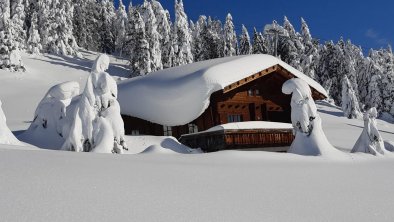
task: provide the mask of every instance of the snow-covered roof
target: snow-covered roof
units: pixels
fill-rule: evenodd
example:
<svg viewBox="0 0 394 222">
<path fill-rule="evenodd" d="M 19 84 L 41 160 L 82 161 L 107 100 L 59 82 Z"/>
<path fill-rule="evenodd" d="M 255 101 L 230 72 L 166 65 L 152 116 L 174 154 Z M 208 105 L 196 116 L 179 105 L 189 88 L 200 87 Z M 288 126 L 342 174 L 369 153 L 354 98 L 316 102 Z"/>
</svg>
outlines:
<svg viewBox="0 0 394 222">
<path fill-rule="evenodd" d="M 183 125 L 193 121 L 201 115 L 209 105 L 210 97 L 212 93 L 222 90 L 227 86 L 231 84 L 275 65 L 279 65 L 291 73 L 295 76 L 304 80 L 313 88 L 327 97 L 327 93 L 322 86 L 304 74 L 277 58 L 269 55 L 261 55 L 253 55 L 229 57 L 210 60 L 167 69 L 155 72 L 145 76 L 135 78 L 121 82 L 118 87 L 119 91 L 119 99 L 122 114 L 128 115 L 163 125 L 172 126 Z"/>
</svg>

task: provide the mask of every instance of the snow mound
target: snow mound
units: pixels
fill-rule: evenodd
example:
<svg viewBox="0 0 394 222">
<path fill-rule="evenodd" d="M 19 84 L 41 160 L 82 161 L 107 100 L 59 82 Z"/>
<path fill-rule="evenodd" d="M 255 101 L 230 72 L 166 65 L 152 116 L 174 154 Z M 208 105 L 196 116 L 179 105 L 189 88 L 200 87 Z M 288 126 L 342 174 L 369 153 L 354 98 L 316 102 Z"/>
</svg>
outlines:
<svg viewBox="0 0 394 222">
<path fill-rule="evenodd" d="M 122 114 L 129 115 L 163 125 L 174 126 L 187 124 L 195 119 L 202 114 L 209 105 L 210 97 L 212 93 L 223 89 L 227 86 L 244 78 L 278 64 L 292 73 L 297 77 L 302 79 L 322 94 L 327 95 L 326 91 L 315 81 L 275 57 L 268 55 L 249 55 L 245 56 L 228 57 L 210 60 L 186 65 L 167 69 L 152 73 L 143 77 L 139 77 L 124 81 L 119 84 L 119 102 L 121 106 Z"/>
<path fill-rule="evenodd" d="M 294 129 L 295 138 L 288 152 L 301 155 L 314 156 L 320 156 L 332 159 L 342 159 L 345 155 L 344 153 L 338 150 L 331 145 L 323 131 L 321 119 L 317 112 L 317 108 L 312 98 L 310 88 L 307 83 L 300 79 L 293 78 L 285 82 L 282 87 L 282 92 L 286 94 L 292 94 L 291 103 L 291 118 Z"/>
<path fill-rule="evenodd" d="M 22 145 L 19 140 L 15 137 L 8 127 L 6 123 L 6 117 L 2 109 L 2 103 L 0 99 L 0 144 L 15 145 Z"/>
</svg>

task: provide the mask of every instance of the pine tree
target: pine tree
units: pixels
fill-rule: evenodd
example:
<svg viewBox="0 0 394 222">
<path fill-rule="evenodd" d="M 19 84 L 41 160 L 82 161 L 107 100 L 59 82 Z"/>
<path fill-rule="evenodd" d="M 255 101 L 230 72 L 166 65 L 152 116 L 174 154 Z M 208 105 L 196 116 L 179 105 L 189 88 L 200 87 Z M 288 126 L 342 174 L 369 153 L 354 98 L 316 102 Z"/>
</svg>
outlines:
<svg viewBox="0 0 394 222">
<path fill-rule="evenodd" d="M 1 0 L 0 3 L 0 69 L 7 69 L 11 68 L 10 55 L 10 54 L 12 50 L 12 37 L 10 31 L 10 4 L 8 0 Z"/>
<path fill-rule="evenodd" d="M 199 41 L 200 47 L 200 53 L 197 53 L 198 58 L 195 59 L 198 61 L 207 60 L 222 57 L 223 55 L 223 50 L 222 45 L 223 47 L 223 41 L 221 37 L 222 35 L 221 23 L 217 21 L 212 21 L 212 20 L 209 16 L 207 23 L 204 25 L 203 23 L 202 29 L 199 36 L 197 40 Z"/>
<path fill-rule="evenodd" d="M 152 8 L 152 7 L 151 3 L 146 0 L 145 0 L 140 10 L 141 10 L 141 14 L 144 20 L 145 26 L 145 32 L 149 45 L 151 65 L 151 71 L 155 71 L 163 69 L 162 59 L 162 55 L 160 41 L 160 35 L 157 30 L 157 28 L 158 30 L 156 17 Z"/>
<path fill-rule="evenodd" d="M 11 16 L 10 29 L 13 39 L 12 41 L 15 46 L 13 46 L 17 49 L 25 49 L 26 47 L 26 30 L 24 30 L 25 17 L 25 13 L 24 4 L 23 0 L 11 0 Z"/>
<path fill-rule="evenodd" d="M 192 50 L 193 56 L 195 61 L 203 61 L 204 59 L 204 48 L 203 50 L 204 45 L 203 32 L 208 30 L 207 29 L 206 27 L 207 25 L 207 18 L 205 15 L 201 15 L 195 25 L 192 33 L 193 39 L 193 45 Z"/>
<path fill-rule="evenodd" d="M 29 37 L 27 43 L 27 51 L 33 54 L 38 54 L 40 53 L 42 49 L 40 36 L 38 32 L 37 27 L 38 19 L 37 12 L 33 12 L 32 18 L 31 19 L 31 23 L 29 31 Z"/>
<path fill-rule="evenodd" d="M 194 59 L 191 51 L 192 45 L 192 38 L 191 33 L 189 27 L 187 16 L 184 10 L 183 0 L 176 0 L 175 5 L 175 19 L 173 37 L 173 43 L 175 58 L 175 62 L 174 66 L 177 66 L 185 64 L 192 63 Z"/>
<path fill-rule="evenodd" d="M 317 76 L 315 76 L 317 67 L 317 63 L 319 58 L 318 47 L 318 43 L 315 42 L 312 38 L 309 28 L 307 24 L 303 18 L 301 18 L 301 32 L 303 48 L 304 50 L 302 54 L 301 53 L 300 62 L 301 68 L 304 74 L 314 79 L 317 79 Z"/>
<path fill-rule="evenodd" d="M 114 26 L 115 36 L 115 51 L 119 53 L 121 57 L 124 49 L 125 38 L 126 34 L 126 26 L 128 22 L 128 19 L 126 9 L 122 1 L 123 0 L 119 0 L 119 6 L 116 12 L 115 22 Z"/>
<path fill-rule="evenodd" d="M 239 37 L 239 54 L 242 55 L 248 55 L 252 53 L 252 48 L 250 40 L 250 37 L 247 29 L 243 24 L 242 26 L 242 33 Z"/>
<path fill-rule="evenodd" d="M 100 22 L 99 35 L 101 36 L 100 47 L 99 46 L 100 51 L 105 53 L 110 54 L 115 51 L 115 43 L 114 28 L 115 9 L 113 3 L 113 1 L 109 0 L 101 0 L 100 8 L 101 6 L 100 15 Z"/>
<path fill-rule="evenodd" d="M 346 117 L 350 119 L 356 118 L 360 118 L 362 115 L 360 109 L 359 103 L 355 92 L 353 89 L 352 85 L 349 80 L 346 74 L 342 80 L 342 109 L 344 113 L 345 117 Z"/>
<path fill-rule="evenodd" d="M 268 53 L 268 49 L 263 35 L 261 32 L 257 32 L 256 28 L 254 28 L 253 45 L 253 54 L 266 54 Z"/>
<path fill-rule="evenodd" d="M 382 97 L 383 101 L 382 108 L 382 112 L 385 112 L 390 113 L 392 109 L 392 107 L 394 103 L 394 56 L 390 45 L 387 49 L 383 50 L 381 56 L 382 56 L 381 60 L 382 74 Z"/>
<path fill-rule="evenodd" d="M 279 54 L 281 59 L 295 68 L 302 71 L 301 64 L 301 55 L 304 49 L 303 50 L 303 46 L 301 43 L 299 35 L 295 30 L 293 26 L 287 18 L 285 15 L 284 19 L 284 23 L 283 28 L 284 35 L 280 35 L 279 37 L 278 54 Z"/>
<path fill-rule="evenodd" d="M 233 19 L 230 13 L 229 13 L 226 18 L 226 21 L 224 27 L 224 56 L 233 56 L 237 55 L 237 36 L 234 28 Z"/>
<path fill-rule="evenodd" d="M 131 55 L 130 58 L 131 75 L 134 76 L 140 75 L 144 75 L 151 72 L 152 63 L 150 59 L 151 59 L 149 47 L 149 42 L 146 40 L 145 27 L 143 20 L 138 10 L 132 8 L 130 12 L 129 25 L 129 32 L 127 37 L 129 53 Z"/>
<path fill-rule="evenodd" d="M 169 68 L 168 67 L 169 61 L 169 57 L 172 45 L 171 42 L 171 26 L 172 26 L 169 12 L 163 8 L 159 1 L 154 0 L 150 2 L 156 18 L 157 24 L 157 30 L 159 34 L 160 40 L 161 56 L 163 67 Z"/>
<path fill-rule="evenodd" d="M 382 104 L 382 95 L 381 88 L 382 82 L 381 84 L 381 79 L 380 75 L 376 75 L 376 74 L 372 76 L 368 86 L 368 89 L 369 93 L 366 99 L 366 104 L 367 108 L 371 108 L 374 107 L 378 110 L 381 110 Z"/>
</svg>

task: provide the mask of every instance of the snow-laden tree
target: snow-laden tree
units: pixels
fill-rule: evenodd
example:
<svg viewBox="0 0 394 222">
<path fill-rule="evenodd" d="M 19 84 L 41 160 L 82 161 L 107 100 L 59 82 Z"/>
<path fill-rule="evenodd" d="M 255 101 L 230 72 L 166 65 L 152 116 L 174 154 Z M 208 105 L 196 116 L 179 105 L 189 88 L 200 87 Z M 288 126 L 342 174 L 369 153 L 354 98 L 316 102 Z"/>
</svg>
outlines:
<svg viewBox="0 0 394 222">
<path fill-rule="evenodd" d="M 194 60 L 192 52 L 192 38 L 187 16 L 184 10 L 183 0 L 175 0 L 175 20 L 173 34 L 173 45 L 175 57 L 174 66 L 184 65 L 185 64 L 192 63 Z"/>
<path fill-rule="evenodd" d="M 248 55 L 252 53 L 252 47 L 250 38 L 249 33 L 247 29 L 243 24 L 242 26 L 242 33 L 239 37 L 239 54 L 242 55 Z"/>
<path fill-rule="evenodd" d="M 73 25 L 73 33 L 78 45 L 83 48 L 90 50 L 98 51 L 101 38 L 99 35 L 100 22 L 100 4 L 95 0 L 73 0 L 74 4 Z"/>
<path fill-rule="evenodd" d="M 93 66 L 92 71 L 88 78 L 84 91 L 80 97 L 78 104 L 76 106 L 70 130 L 63 146 L 64 150 L 80 152 L 121 153 L 127 148 L 124 138 L 124 124 L 120 114 L 119 104 L 117 101 L 117 87 L 116 83 L 110 75 L 104 71 L 109 67 L 109 57 L 105 55 L 100 55 L 96 60 Z"/>
<path fill-rule="evenodd" d="M 124 47 L 126 35 L 126 27 L 128 23 L 128 18 L 125 6 L 124 5 L 122 0 L 119 0 L 119 6 L 116 12 L 115 23 L 114 21 L 115 41 L 115 50 L 122 56 L 123 50 L 124 52 Z"/>
<path fill-rule="evenodd" d="M 29 37 L 27 41 L 27 50 L 29 53 L 36 54 L 40 54 L 41 50 L 42 50 L 41 41 L 39 33 L 37 29 L 38 18 L 37 17 L 37 12 L 33 12 L 33 14 L 31 18 L 31 24 L 29 30 Z"/>
<path fill-rule="evenodd" d="M 127 47 L 128 53 L 130 56 L 129 62 L 130 60 L 131 76 L 144 75 L 151 72 L 152 63 L 150 53 L 149 47 L 149 43 L 146 38 L 145 30 L 145 26 L 142 18 L 140 14 L 136 9 L 132 8 L 130 12 L 126 45 Z"/>
<path fill-rule="evenodd" d="M 378 113 L 375 107 L 373 107 L 366 111 L 364 115 L 364 128 L 361 135 L 360 136 L 353 148 L 351 152 L 354 153 L 359 152 L 368 153 L 376 156 L 379 155 L 384 155 L 387 151 L 385 148 L 383 140 L 378 130 L 376 120 Z"/>
<path fill-rule="evenodd" d="M 390 113 L 392 108 L 394 104 L 394 56 L 390 45 L 387 49 L 383 50 L 381 56 L 382 80 L 382 98 L 383 102 L 381 111 L 384 112 Z M 390 114 L 394 115 L 394 112 Z"/>
<path fill-rule="evenodd" d="M 8 0 L 2 0 L 0 3 L 0 69 L 5 69 L 11 71 L 25 71 L 19 51 L 13 43 L 13 39 L 10 26 L 11 21 L 10 20 L 10 5 Z"/>
<path fill-rule="evenodd" d="M 233 19 L 230 13 L 229 13 L 226 18 L 223 34 L 224 40 L 224 56 L 233 56 L 237 55 L 237 46 L 238 42 L 237 41 L 237 37 L 233 22 Z"/>
<path fill-rule="evenodd" d="M 100 46 L 99 48 L 101 52 L 107 53 L 109 54 L 115 51 L 114 19 L 115 19 L 115 10 L 114 5 L 112 0 L 101 0 L 100 4 L 100 8 L 99 25 L 100 23 L 99 32 L 99 36 L 101 37 Z"/>
<path fill-rule="evenodd" d="M 282 87 L 282 92 L 285 94 L 292 95 L 291 100 L 291 119 L 294 130 L 295 138 L 288 152 L 301 155 L 318 156 L 333 158 L 340 158 L 344 155 L 340 151 L 336 149 L 330 144 L 323 131 L 321 123 L 321 119 L 318 114 L 316 106 L 312 97 L 311 89 L 306 82 L 298 78 L 293 78 L 285 82 Z"/>
<path fill-rule="evenodd" d="M 223 56 L 223 42 L 221 36 L 222 36 L 221 31 L 222 33 L 221 23 L 218 21 L 214 21 L 209 17 L 205 24 L 204 20 L 198 22 L 196 29 L 201 29 L 198 36 L 194 39 L 197 41 L 194 45 L 195 45 L 195 57 L 196 61 L 200 61 L 218 58 Z M 203 19 L 205 17 L 200 17 Z"/>
<path fill-rule="evenodd" d="M 344 116 L 350 119 L 359 118 L 362 116 L 361 113 L 359 103 L 355 92 L 346 74 L 342 80 L 342 109 L 344 113 Z"/>
<path fill-rule="evenodd" d="M 171 34 L 171 26 L 172 26 L 169 13 L 168 10 L 164 10 L 164 9 L 159 1 L 153 0 L 151 3 L 157 22 L 157 30 L 160 35 L 160 43 L 162 55 L 161 54 L 162 63 L 164 68 L 167 68 L 172 66 L 170 60 L 170 54 L 172 49 Z"/>
<path fill-rule="evenodd" d="M 301 64 L 301 55 L 304 49 L 302 44 L 300 40 L 299 34 L 296 32 L 293 26 L 287 18 L 285 15 L 284 19 L 283 30 L 282 29 L 283 35 L 279 35 L 278 46 L 278 55 L 279 53 L 281 59 L 295 68 L 302 71 Z"/>
<path fill-rule="evenodd" d="M 193 39 L 193 45 L 192 50 L 193 56 L 195 61 L 203 61 L 204 59 L 204 49 L 203 49 L 205 42 L 204 44 L 203 33 L 203 32 L 208 30 L 206 28 L 207 24 L 207 17 L 204 15 L 200 15 L 199 18 L 194 26 L 192 33 Z"/>
<path fill-rule="evenodd" d="M 24 29 L 25 17 L 24 0 L 11 0 L 11 10 L 10 31 L 12 35 L 13 39 L 12 41 L 16 49 L 20 49 L 21 50 L 25 49 L 26 45 L 26 30 Z"/>
<path fill-rule="evenodd" d="M 151 71 L 155 71 L 163 69 L 162 59 L 162 55 L 160 41 L 160 35 L 158 31 L 157 32 L 158 28 L 156 17 L 152 8 L 152 7 L 151 3 L 146 0 L 145 0 L 143 4 L 140 9 L 142 18 L 143 18 L 145 26 L 145 32 L 146 38 L 149 44 L 151 67 L 150 66 Z"/>
<path fill-rule="evenodd" d="M 381 76 L 376 74 L 371 77 L 368 87 L 368 94 L 366 98 L 366 102 L 365 103 L 367 107 L 374 107 L 378 110 L 380 110 L 382 106 L 382 91 L 381 84 L 382 86 L 381 80 Z"/>
<path fill-rule="evenodd" d="M 262 33 L 257 31 L 256 27 L 255 29 L 254 27 L 253 44 L 252 48 L 253 54 L 267 54 L 268 52 L 268 48 L 266 44 L 266 42 Z"/>
<path fill-rule="evenodd" d="M 318 47 L 318 43 L 312 39 L 309 28 L 307 24 L 303 18 L 301 18 L 301 32 L 303 48 L 304 50 L 300 57 L 301 68 L 302 68 L 303 73 L 310 77 L 314 79 L 317 79 L 316 73 L 317 63 L 319 58 Z"/>
</svg>

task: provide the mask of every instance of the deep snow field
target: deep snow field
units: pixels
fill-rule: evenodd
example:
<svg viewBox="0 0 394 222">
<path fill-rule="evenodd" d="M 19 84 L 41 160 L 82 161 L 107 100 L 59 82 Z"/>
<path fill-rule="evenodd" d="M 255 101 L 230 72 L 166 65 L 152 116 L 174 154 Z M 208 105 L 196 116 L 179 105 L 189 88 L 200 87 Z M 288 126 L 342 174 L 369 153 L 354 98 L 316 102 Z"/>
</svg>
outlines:
<svg viewBox="0 0 394 222">
<path fill-rule="evenodd" d="M 127 137 L 130 155 L 120 155 L 66 152 L 43 149 L 26 144 L 20 146 L 0 145 L 0 221 L 192 221 L 394 221 L 394 215 L 394 154 L 380 158 L 364 154 L 346 154 L 346 160 L 332 160 L 321 157 L 307 157 L 291 154 L 256 151 L 228 151 L 206 154 L 182 154 L 191 151 L 170 137 Z M 49 55 L 35 56 L 23 55 L 28 72 L 24 73 L 10 73 L 0 70 L 0 97 L 9 127 L 17 136 L 30 125 L 36 106 L 50 87 L 58 83 L 72 80 L 77 81 L 83 86 L 96 55 L 85 51 L 86 60 Z M 339 109 L 324 102 L 318 102 L 319 113 L 323 121 L 323 128 L 330 142 L 339 149 L 348 153 L 362 132 L 363 120 L 346 120 Z M 127 73 L 125 61 L 111 57 L 110 75 L 124 77 Z M 384 139 L 394 141 L 394 124 L 378 119 L 378 126 Z"/>
</svg>

